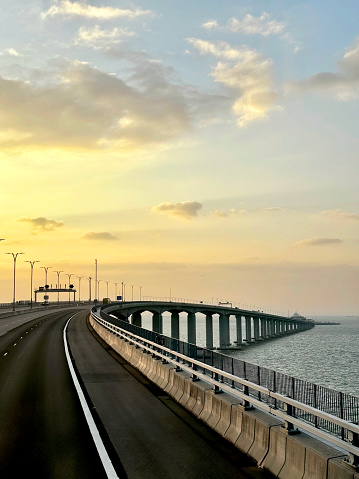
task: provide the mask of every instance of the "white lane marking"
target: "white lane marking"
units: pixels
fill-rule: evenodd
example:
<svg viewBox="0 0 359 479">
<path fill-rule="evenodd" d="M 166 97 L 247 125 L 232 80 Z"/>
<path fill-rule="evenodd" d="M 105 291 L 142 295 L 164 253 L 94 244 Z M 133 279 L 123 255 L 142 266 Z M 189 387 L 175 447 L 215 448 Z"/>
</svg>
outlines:
<svg viewBox="0 0 359 479">
<path fill-rule="evenodd" d="M 96 447 L 103 465 L 108 478 L 109 479 L 120 479 L 115 470 L 101 438 L 98 430 L 93 418 L 89 407 L 87 403 L 74 369 L 70 356 L 68 346 L 66 334 L 68 325 L 71 320 L 77 313 L 72 316 L 68 320 L 63 331 L 63 338 L 66 358 L 71 375 L 87 422 Z"/>
<path fill-rule="evenodd" d="M 15 347 L 17 344 L 18 343 L 14 343 L 13 346 Z"/>
</svg>

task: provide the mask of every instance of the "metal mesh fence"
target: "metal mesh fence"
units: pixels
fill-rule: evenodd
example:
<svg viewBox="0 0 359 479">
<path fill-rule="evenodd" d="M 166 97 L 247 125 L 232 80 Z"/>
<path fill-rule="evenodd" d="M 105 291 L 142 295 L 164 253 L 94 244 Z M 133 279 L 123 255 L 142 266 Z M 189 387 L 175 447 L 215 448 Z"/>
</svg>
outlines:
<svg viewBox="0 0 359 479">
<path fill-rule="evenodd" d="M 288 397 L 345 420 L 359 424 L 359 397 L 340 392 L 303 380 L 228 356 L 218 352 L 201 347 L 142 328 L 112 317 L 102 311 L 101 316 L 109 322 L 142 338 L 164 346 L 173 351 L 197 360 L 238 377 L 264 387 L 272 391 Z M 346 431 L 341 427 L 297 408 L 293 408 L 292 415 L 330 433 L 346 439 Z M 284 404 L 280 401 L 249 388 L 249 395 L 258 399 L 275 408 L 284 410 Z M 219 379 L 233 387 L 242 388 L 241 384 L 222 376 Z"/>
</svg>

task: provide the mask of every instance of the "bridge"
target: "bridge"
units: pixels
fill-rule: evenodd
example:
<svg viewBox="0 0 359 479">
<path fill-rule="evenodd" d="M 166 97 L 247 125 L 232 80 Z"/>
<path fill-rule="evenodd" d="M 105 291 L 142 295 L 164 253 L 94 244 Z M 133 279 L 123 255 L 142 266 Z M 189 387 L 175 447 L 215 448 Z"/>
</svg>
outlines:
<svg viewBox="0 0 359 479">
<path fill-rule="evenodd" d="M 3 425 L 0 437 L 0 476 L 11 477 L 35 469 L 41 477 L 70 477 L 168 479 L 215 477 L 302 479 L 358 479 L 359 449 L 359 398 L 327 389 L 229 357 L 221 352 L 165 336 L 160 331 L 161 322 L 154 316 L 154 332 L 138 326 L 139 315 L 146 311 L 162 315 L 165 311 L 209 314 L 223 316 L 239 316 L 246 336 L 246 317 L 251 317 L 251 339 L 255 337 L 254 322 L 258 317 L 260 338 L 271 330 L 270 321 L 303 322 L 300 318 L 288 318 L 226 307 L 165 302 L 128 302 L 94 307 L 88 320 L 89 306 L 71 307 L 13 315 L 7 312 L 1 322 L 10 328 L 6 334 L 0 333 L 0 376 L 1 386 L 0 416 Z M 274 322 L 275 332 L 286 334 L 286 325 L 277 327 Z M 85 424 L 76 394 L 80 399 L 89 428 Z M 289 326 L 287 331 L 300 332 L 300 326 Z M 228 458 L 223 452 L 228 447 Z M 10 324 L 16 320 L 16 328 Z"/>
<path fill-rule="evenodd" d="M 219 349 L 240 348 L 243 343 L 249 343 L 307 330 L 314 326 L 314 322 L 298 315 L 287 317 L 265 313 L 261 311 L 252 311 L 224 306 L 217 306 L 200 303 L 196 304 L 167 301 L 141 301 L 137 302 L 121 302 L 106 307 L 106 312 L 124 320 L 128 321 L 137 326 L 142 326 L 142 313 L 147 312 L 152 313 L 152 330 L 160 334 L 163 334 L 163 314 L 167 312 L 171 314 L 171 337 L 179 340 L 180 328 L 180 313 L 187 313 L 187 343 L 197 344 L 196 314 L 200 313 L 206 316 L 206 347 L 212 350 L 214 342 L 213 315 L 219 315 Z M 236 347 L 230 341 L 230 316 L 234 316 L 236 324 Z"/>
</svg>

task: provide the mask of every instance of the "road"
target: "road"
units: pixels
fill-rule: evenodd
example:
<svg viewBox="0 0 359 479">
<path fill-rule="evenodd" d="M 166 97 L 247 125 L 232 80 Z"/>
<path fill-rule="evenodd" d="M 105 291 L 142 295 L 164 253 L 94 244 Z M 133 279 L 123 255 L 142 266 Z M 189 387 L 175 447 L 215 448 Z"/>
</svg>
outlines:
<svg viewBox="0 0 359 479">
<path fill-rule="evenodd" d="M 57 312 L 35 319 L 12 330 L 0 337 L 0 475 L 2 479 L 30 476 L 44 479 L 61 478 L 71 479 L 88 478 L 100 479 L 106 477 L 90 434 L 71 379 L 64 353 L 62 334 L 64 326 L 71 314 L 70 312 Z"/>
<path fill-rule="evenodd" d="M 4 479 L 30 476 L 47 479 L 100 479 L 108 477 L 105 473 L 84 416 L 66 361 L 63 342 L 63 329 L 68 319 L 76 312 L 69 325 L 67 335 L 71 353 L 88 400 L 119 479 L 219 479 L 261 479 L 272 477 L 255 467 L 248 457 L 242 454 L 186 411 L 95 337 L 86 324 L 87 311 L 79 312 L 78 308 L 71 311 L 54 312 L 30 321 L 9 331 L 0 338 L 0 478 Z"/>
</svg>

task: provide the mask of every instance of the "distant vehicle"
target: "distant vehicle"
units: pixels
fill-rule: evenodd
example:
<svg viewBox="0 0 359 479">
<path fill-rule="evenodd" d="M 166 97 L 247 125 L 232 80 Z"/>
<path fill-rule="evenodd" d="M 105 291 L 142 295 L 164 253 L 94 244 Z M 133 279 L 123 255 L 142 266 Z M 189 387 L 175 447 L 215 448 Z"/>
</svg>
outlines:
<svg viewBox="0 0 359 479">
<path fill-rule="evenodd" d="M 41 303 L 41 305 L 46 306 L 50 305 L 49 304 L 49 302 L 47 301 L 45 301 Z"/>
<path fill-rule="evenodd" d="M 107 304 L 111 303 L 111 299 L 109 298 L 103 298 L 102 302 L 104 303 L 102 304 Z"/>
</svg>

